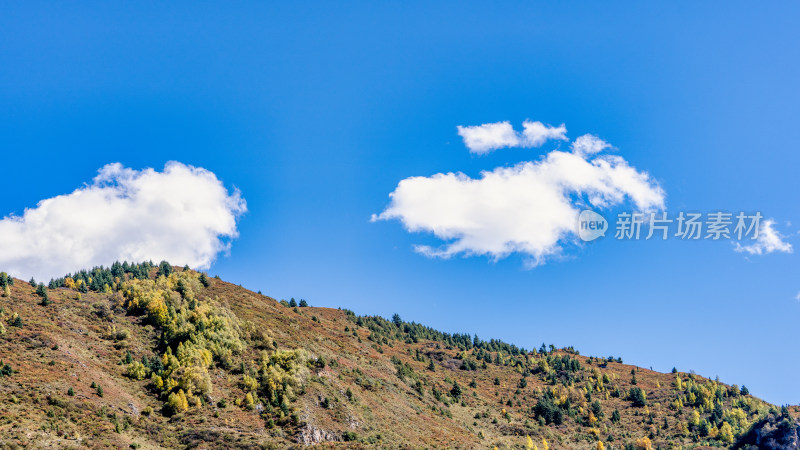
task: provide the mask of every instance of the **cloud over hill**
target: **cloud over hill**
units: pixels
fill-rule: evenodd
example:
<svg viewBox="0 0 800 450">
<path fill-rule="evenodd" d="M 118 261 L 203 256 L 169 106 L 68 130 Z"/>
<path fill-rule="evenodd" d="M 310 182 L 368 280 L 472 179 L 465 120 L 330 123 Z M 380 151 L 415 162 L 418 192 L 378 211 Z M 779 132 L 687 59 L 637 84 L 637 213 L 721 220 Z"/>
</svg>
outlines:
<svg viewBox="0 0 800 450">
<path fill-rule="evenodd" d="M 42 200 L 33 208 L 26 209 L 22 216 L 8 216 L 0 220 L 0 267 L 14 275 L 26 278 L 32 276 L 44 280 L 85 267 L 110 263 L 116 260 L 165 260 L 198 268 L 207 268 L 218 254 L 228 249 L 232 238 L 237 237 L 237 218 L 246 211 L 246 204 L 239 191 L 229 192 L 215 174 L 205 169 L 170 161 L 160 172 L 153 169 L 133 170 L 115 162 L 102 167 L 92 182 L 70 193 Z"/>
</svg>

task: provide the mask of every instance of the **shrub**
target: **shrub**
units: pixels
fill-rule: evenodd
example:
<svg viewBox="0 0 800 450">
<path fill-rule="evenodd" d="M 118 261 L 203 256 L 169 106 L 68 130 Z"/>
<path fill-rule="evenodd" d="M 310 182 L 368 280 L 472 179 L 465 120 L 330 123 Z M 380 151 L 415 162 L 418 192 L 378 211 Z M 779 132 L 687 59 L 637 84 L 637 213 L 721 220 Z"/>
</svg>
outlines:
<svg viewBox="0 0 800 450">
<path fill-rule="evenodd" d="M 9 321 L 9 325 L 13 327 L 17 327 L 19 328 L 23 327 L 23 322 L 20 316 L 16 313 L 14 313 L 10 319 Z"/>
<path fill-rule="evenodd" d="M 3 362 L 4 361 L 0 360 L 0 377 L 2 377 L 11 376 L 14 372 L 13 368 L 8 364 Z"/>
<path fill-rule="evenodd" d="M 357 433 L 350 431 L 345 431 L 342 436 L 343 441 L 348 442 L 353 442 L 358 441 L 358 437 Z"/>
</svg>

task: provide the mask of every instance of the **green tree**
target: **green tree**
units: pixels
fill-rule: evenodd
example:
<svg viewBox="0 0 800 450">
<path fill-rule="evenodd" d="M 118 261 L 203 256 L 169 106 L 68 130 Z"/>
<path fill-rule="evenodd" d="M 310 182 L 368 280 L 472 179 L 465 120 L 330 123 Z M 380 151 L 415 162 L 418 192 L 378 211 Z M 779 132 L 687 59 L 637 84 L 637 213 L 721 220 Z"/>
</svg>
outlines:
<svg viewBox="0 0 800 450">
<path fill-rule="evenodd" d="M 205 273 L 201 273 L 199 276 L 199 280 L 202 285 L 207 288 L 210 284 L 209 280 L 206 274 Z"/>
<path fill-rule="evenodd" d="M 159 265 L 157 276 L 163 276 L 167 277 L 168 276 L 172 273 L 173 269 L 171 265 L 166 261 L 162 261 Z"/>
<path fill-rule="evenodd" d="M 14 313 L 9 322 L 10 327 L 11 326 L 20 328 L 23 327 L 23 322 L 21 318 L 18 314 Z"/>
<path fill-rule="evenodd" d="M 642 407 L 647 405 L 646 394 L 641 388 L 635 387 L 630 390 L 629 394 L 629 398 L 632 402 L 633 406 L 638 407 Z"/>
<path fill-rule="evenodd" d="M 8 376 L 11 376 L 14 372 L 13 368 L 7 363 L 4 363 L 1 359 L 0 362 L 0 378 Z"/>
<path fill-rule="evenodd" d="M 462 394 L 462 390 L 457 381 L 453 381 L 453 384 L 450 393 L 453 398 L 457 400 L 460 399 L 460 398 Z"/>
<path fill-rule="evenodd" d="M 297 307 L 297 303 L 295 299 L 294 300 L 293 296 L 289 302 L 289 306 L 292 307 Z"/>
<path fill-rule="evenodd" d="M 305 299 L 301 299 L 299 303 L 299 307 L 307 307 L 309 306 L 306 300 Z"/>
<path fill-rule="evenodd" d="M 42 294 L 42 299 L 40 304 L 43 306 L 48 306 L 52 303 L 49 298 L 47 291 L 45 289 Z"/>
</svg>

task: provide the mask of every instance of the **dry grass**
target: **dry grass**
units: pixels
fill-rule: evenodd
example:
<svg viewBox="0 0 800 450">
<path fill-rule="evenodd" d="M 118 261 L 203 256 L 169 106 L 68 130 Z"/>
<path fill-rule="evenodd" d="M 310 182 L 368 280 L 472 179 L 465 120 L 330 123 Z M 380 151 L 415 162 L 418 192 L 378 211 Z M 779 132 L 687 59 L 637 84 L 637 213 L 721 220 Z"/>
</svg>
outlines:
<svg viewBox="0 0 800 450">
<path fill-rule="evenodd" d="M 320 445 L 346 447 L 522 448 L 528 434 L 541 449 L 544 438 L 552 448 L 595 448 L 598 439 L 613 449 L 647 436 L 663 448 L 698 447 L 706 439 L 680 434 L 677 424 L 688 419 L 692 408 L 670 409 L 668 404 L 680 395 L 673 386 L 675 375 L 636 368 L 637 385 L 647 393 L 648 408 L 634 408 L 629 400 L 592 394 L 601 403 L 604 417 L 591 427 L 569 418 L 561 425 L 540 425 L 530 412 L 542 391 L 554 387 L 535 374 L 527 377 L 527 386 L 518 389 L 521 372 L 509 366 L 490 364 L 476 371 L 459 370 L 453 362 L 459 352 L 429 340 L 408 344 L 399 339 L 379 346 L 368 340 L 369 330 L 355 325 L 342 310 L 311 307 L 292 309 L 273 299 L 212 278 L 210 286 L 198 293 L 199 300 L 215 298 L 257 329 L 267 331 L 281 349 L 302 348 L 328 362 L 324 368 L 313 368 L 303 393 L 290 405 L 300 422 L 271 425 L 255 411 L 233 405 L 244 396 L 241 373 L 216 367 L 212 370 L 213 402 L 170 418 L 160 414 L 163 402 L 148 390 L 148 380 L 136 381 L 123 376 L 125 367 L 121 362 L 128 350 L 137 360 L 143 355 L 152 355 L 159 337 L 155 329 L 115 305 L 111 294 L 85 293 L 79 300 L 76 291 L 62 288 L 50 291 L 51 306 L 42 306 L 31 285 L 17 279 L 9 298 L 0 299 L 6 333 L 0 337 L 0 359 L 10 364 L 16 373 L 0 380 L 0 446 L 123 448 L 200 447 L 207 448 L 283 448 L 301 445 L 303 435 L 331 440 Z M 597 373 L 610 377 L 609 387 L 630 390 L 632 366 L 612 362 L 602 367 L 576 355 L 584 368 L 579 375 L 585 380 Z M 463 388 L 463 402 L 448 401 L 448 407 L 433 397 L 432 387 L 448 392 L 453 379 Z M 412 380 L 400 380 L 392 357 L 409 366 L 423 385 L 423 396 L 414 389 Z M 247 365 L 257 359 L 259 351 L 254 345 L 238 358 Z M 128 331 L 128 337 L 117 341 L 107 336 L 109 326 Z M 15 312 L 24 320 L 21 328 L 9 326 L 6 321 Z M 620 423 L 612 423 L 609 417 L 616 408 L 621 413 Z M 426 368 L 431 356 L 436 361 L 433 373 Z M 93 382 L 102 387 L 103 396 L 90 386 Z M 729 408 L 736 399 L 727 397 L 723 402 Z M 217 407 L 217 401 L 225 399 L 227 407 Z M 413 358 L 418 350 L 427 361 Z M 582 381 L 572 387 L 577 390 L 586 383 Z"/>
</svg>

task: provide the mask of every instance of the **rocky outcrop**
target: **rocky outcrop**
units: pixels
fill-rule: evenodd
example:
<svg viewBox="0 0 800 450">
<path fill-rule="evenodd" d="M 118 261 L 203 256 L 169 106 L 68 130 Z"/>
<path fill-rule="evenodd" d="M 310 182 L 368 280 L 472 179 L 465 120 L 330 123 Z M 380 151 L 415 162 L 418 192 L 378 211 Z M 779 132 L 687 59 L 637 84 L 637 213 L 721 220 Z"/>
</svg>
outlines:
<svg viewBox="0 0 800 450">
<path fill-rule="evenodd" d="M 302 428 L 298 436 L 298 442 L 299 442 L 305 445 L 311 445 L 328 441 L 337 441 L 341 440 L 339 436 L 332 432 L 321 429 L 307 423 L 306 426 Z"/>
<path fill-rule="evenodd" d="M 785 414 L 780 415 L 772 413 L 760 421 L 755 423 L 746 434 L 741 437 L 734 448 L 747 450 L 756 449 L 783 450 L 800 449 L 800 424 L 797 420 L 792 418 Z"/>
</svg>

